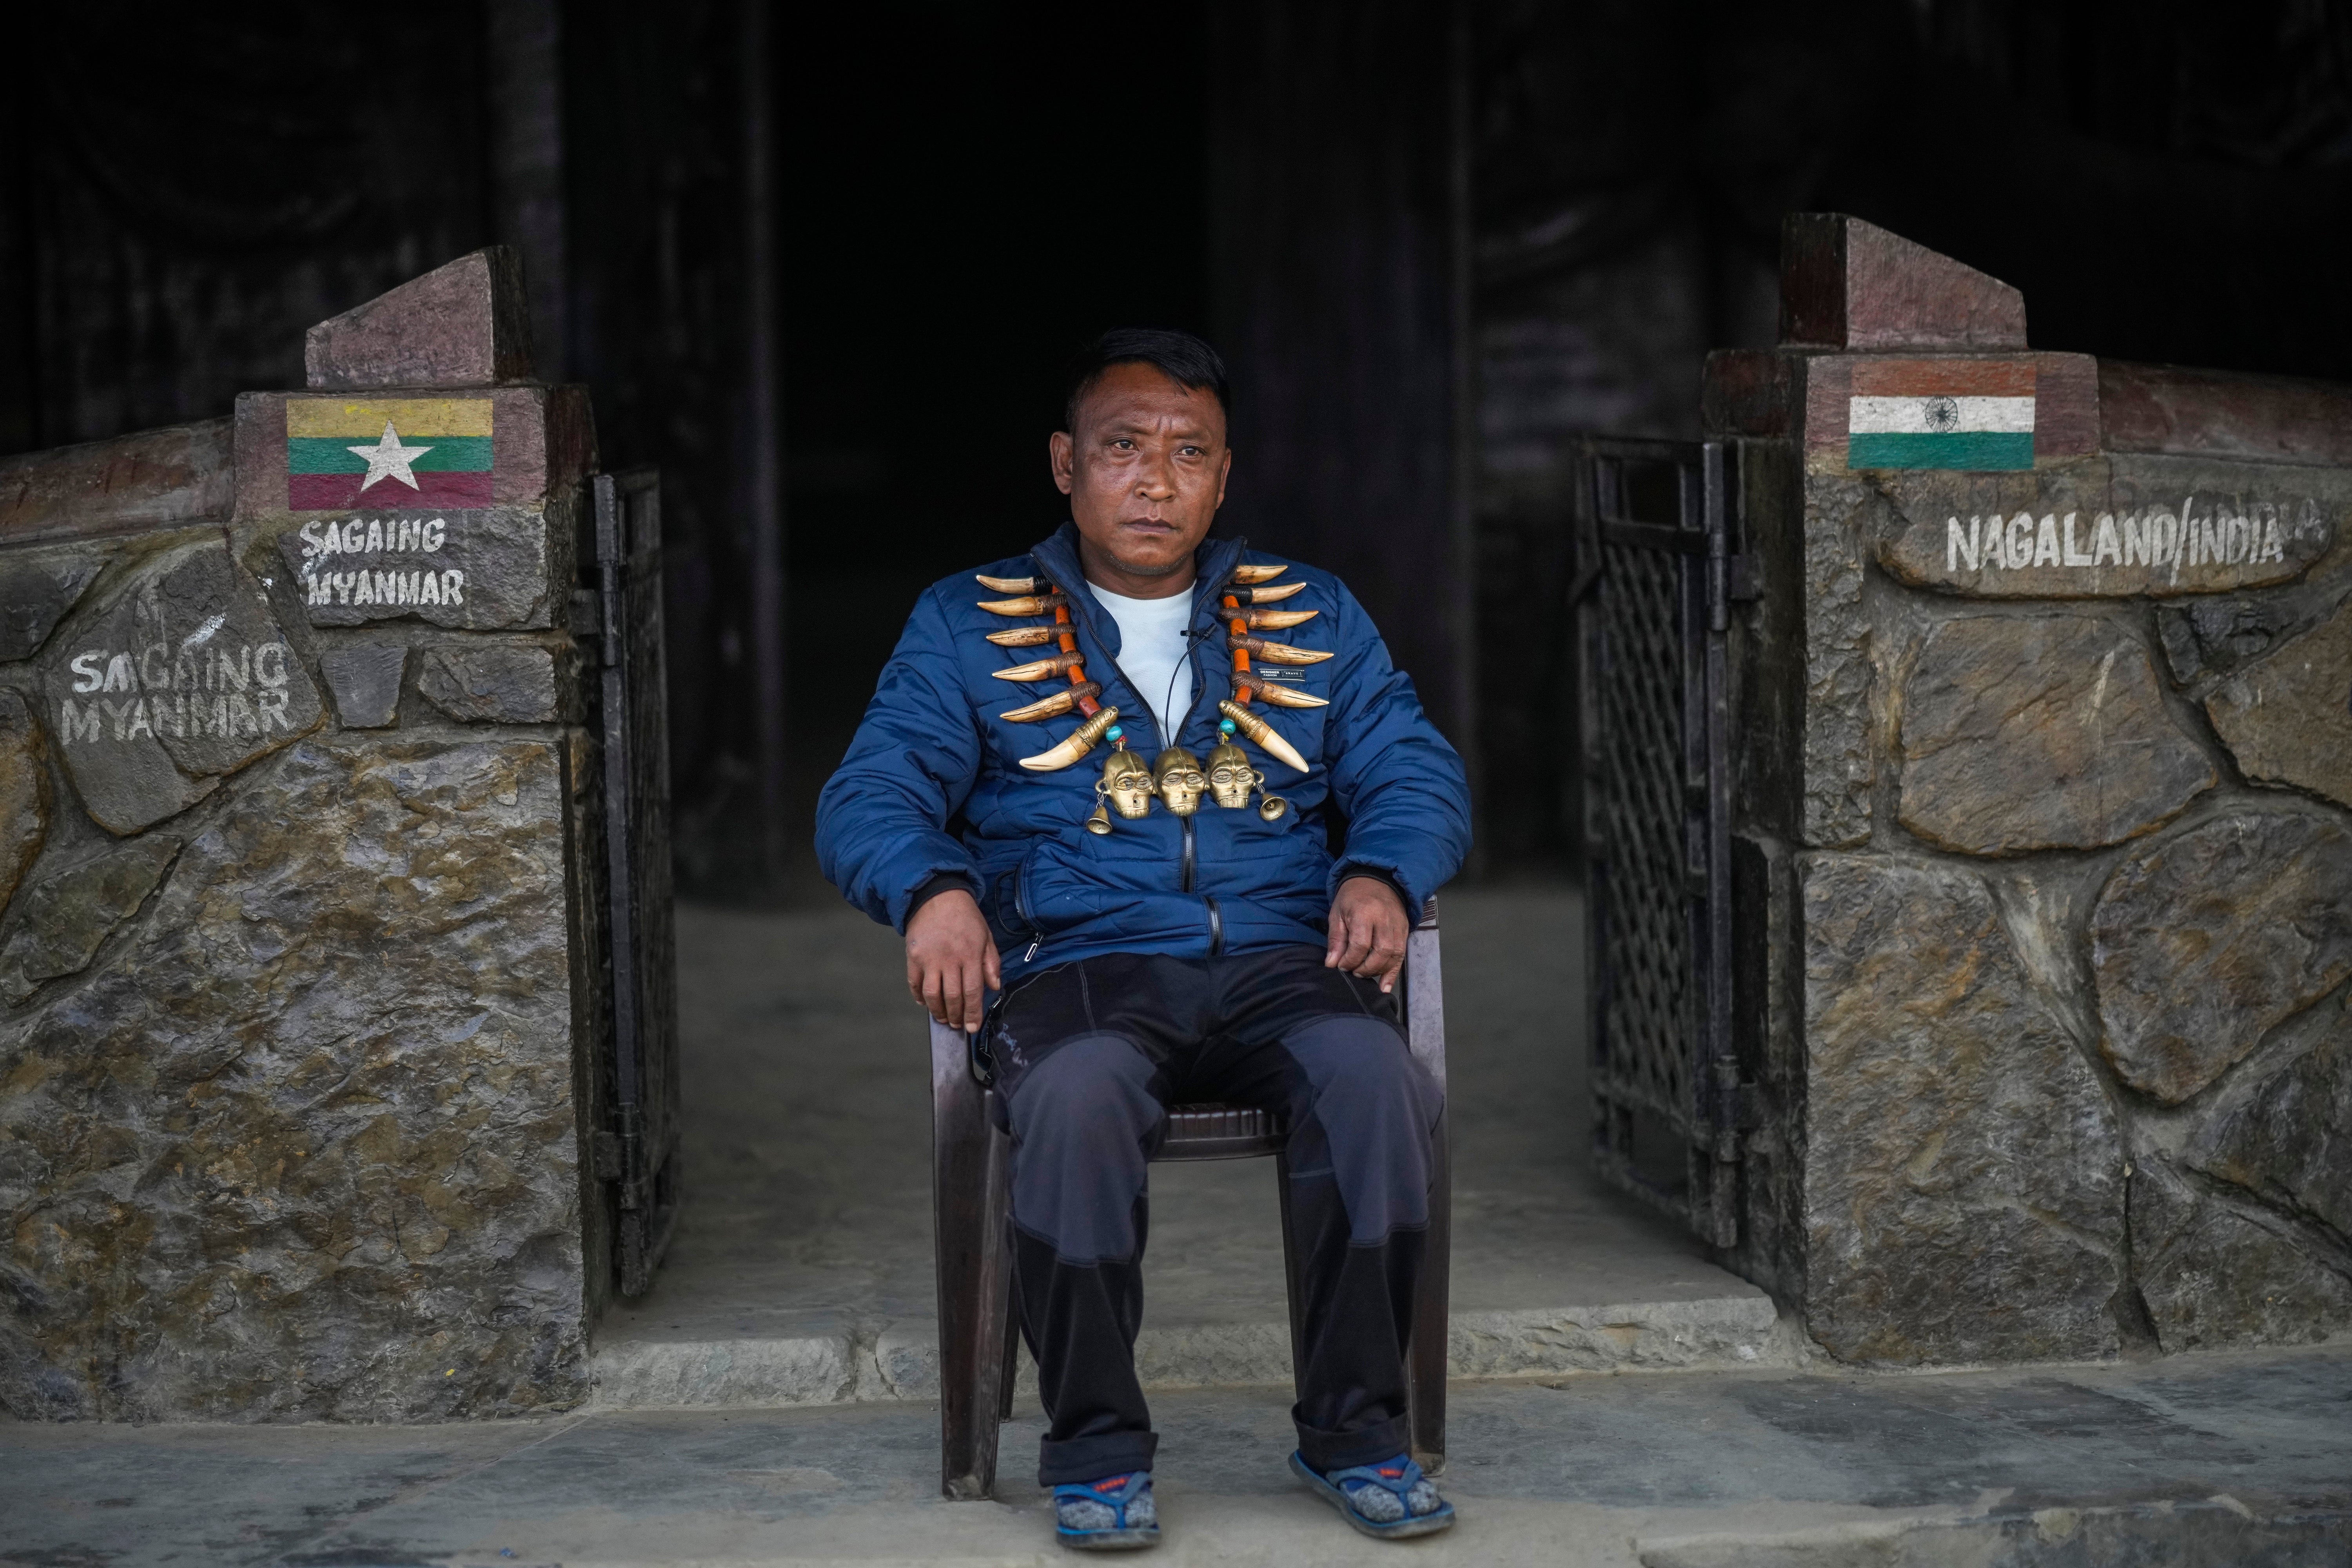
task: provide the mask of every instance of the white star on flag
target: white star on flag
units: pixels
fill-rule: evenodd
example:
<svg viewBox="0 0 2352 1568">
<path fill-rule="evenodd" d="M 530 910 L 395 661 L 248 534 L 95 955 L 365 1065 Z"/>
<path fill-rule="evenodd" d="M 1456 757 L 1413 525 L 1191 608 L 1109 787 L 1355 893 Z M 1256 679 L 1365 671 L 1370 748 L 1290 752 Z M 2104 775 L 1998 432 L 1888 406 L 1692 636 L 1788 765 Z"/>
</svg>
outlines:
<svg viewBox="0 0 2352 1568">
<path fill-rule="evenodd" d="M 386 477 L 397 479 L 414 490 L 419 488 L 412 471 L 412 463 L 434 448 L 430 446 L 406 447 L 401 444 L 392 423 L 387 420 L 379 442 L 373 446 L 353 445 L 346 448 L 367 462 L 367 473 L 359 489 L 363 491 Z"/>
</svg>

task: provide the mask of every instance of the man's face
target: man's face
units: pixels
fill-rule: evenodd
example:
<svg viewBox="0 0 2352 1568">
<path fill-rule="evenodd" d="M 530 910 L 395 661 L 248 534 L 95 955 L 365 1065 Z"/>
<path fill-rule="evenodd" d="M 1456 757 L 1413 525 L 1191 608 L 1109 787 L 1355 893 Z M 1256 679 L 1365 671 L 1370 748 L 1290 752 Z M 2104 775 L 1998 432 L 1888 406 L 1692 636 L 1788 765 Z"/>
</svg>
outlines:
<svg viewBox="0 0 2352 1568">
<path fill-rule="evenodd" d="M 1122 574 L 1134 578 L 1160 577 L 1185 570 L 1222 502 L 1230 462 L 1223 414 L 1212 390 L 1185 388 L 1149 363 L 1129 363 L 1111 366 L 1080 399 L 1075 431 L 1053 434 L 1050 456 L 1056 485 L 1070 498 L 1073 520 L 1085 542 Z"/>
</svg>

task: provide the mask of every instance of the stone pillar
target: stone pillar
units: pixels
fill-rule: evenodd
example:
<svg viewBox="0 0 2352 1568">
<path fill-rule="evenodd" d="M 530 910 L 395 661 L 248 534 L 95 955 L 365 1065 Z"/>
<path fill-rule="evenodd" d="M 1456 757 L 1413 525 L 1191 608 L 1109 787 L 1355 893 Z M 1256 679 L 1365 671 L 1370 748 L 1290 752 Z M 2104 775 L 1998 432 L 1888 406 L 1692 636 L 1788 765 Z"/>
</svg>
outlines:
<svg viewBox="0 0 2352 1568">
<path fill-rule="evenodd" d="M 1763 1028 L 1748 1053 L 1767 1124 L 1750 1143 L 1741 1266 L 1800 1302 L 1811 1335 L 1841 1359 L 1889 1363 L 2000 1361 L 2315 1339 L 2352 1319 L 2352 389 L 2127 364 L 2030 349 L 2016 290 L 1865 223 L 1814 214 L 1790 218 L 1784 247 L 1783 345 L 1710 361 L 1705 415 L 1738 457 L 1756 597 L 1735 626 L 1738 823 L 1750 987 Z"/>
<path fill-rule="evenodd" d="M 411 1419 L 547 1411 L 586 1395 L 585 1331 L 608 1274 L 603 1199 L 584 1158 L 601 1029 L 593 752 L 571 609 L 593 431 L 583 394 L 531 382 L 524 301 L 508 257 L 470 255 L 310 332 L 308 390 L 246 395 L 227 419 L 0 463 L 0 1215 L 5 1218 L 0 1406 L 26 1418 Z"/>
</svg>

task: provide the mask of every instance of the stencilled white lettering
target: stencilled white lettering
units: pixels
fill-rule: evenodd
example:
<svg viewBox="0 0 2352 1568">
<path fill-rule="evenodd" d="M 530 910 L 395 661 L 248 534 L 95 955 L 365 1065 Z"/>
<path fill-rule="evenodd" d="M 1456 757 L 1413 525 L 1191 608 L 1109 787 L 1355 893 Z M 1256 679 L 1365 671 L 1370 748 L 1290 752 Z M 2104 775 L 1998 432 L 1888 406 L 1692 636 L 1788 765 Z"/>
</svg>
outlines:
<svg viewBox="0 0 2352 1568">
<path fill-rule="evenodd" d="M 416 605 L 457 603 L 449 577 L 463 581 L 463 574 L 424 571 L 332 570 L 328 560 L 337 555 L 429 556 L 440 552 L 448 542 L 451 523 L 446 517 L 416 515 L 375 516 L 305 523 L 298 532 L 302 546 L 299 577 L 307 605 Z"/>
<path fill-rule="evenodd" d="M 89 649 L 68 660 L 75 692 L 98 695 L 85 706 L 68 697 L 60 700 L 58 731 L 68 747 L 134 741 L 145 737 L 201 738 L 208 734 L 233 739 L 295 730 L 289 715 L 290 648 L 282 641 L 235 647 L 203 647 L 173 656 L 167 643 L 153 643 L 140 650 Z M 207 638 L 222 621 L 217 616 L 202 630 Z M 128 694 L 120 700 L 104 695 L 110 690 Z M 182 647 L 199 641 L 193 636 Z"/>
<path fill-rule="evenodd" d="M 98 705 L 94 702 L 78 712 L 77 706 L 70 698 L 61 700 L 61 731 L 68 745 L 83 742 L 96 742 L 101 738 L 102 729 Z"/>
<path fill-rule="evenodd" d="M 1945 573 L 1953 577 L 2054 567 L 2063 572 L 2146 571 L 2174 586 L 2230 567 L 2260 571 L 2272 563 L 2285 563 L 2289 541 L 2325 538 L 2326 521 L 2318 502 L 2308 499 L 2278 502 L 2200 501 L 2193 495 L 2184 498 L 2178 512 L 2165 508 L 2100 513 L 2086 521 L 2082 512 L 1977 516 L 1948 515 L 1945 531 Z"/>
</svg>

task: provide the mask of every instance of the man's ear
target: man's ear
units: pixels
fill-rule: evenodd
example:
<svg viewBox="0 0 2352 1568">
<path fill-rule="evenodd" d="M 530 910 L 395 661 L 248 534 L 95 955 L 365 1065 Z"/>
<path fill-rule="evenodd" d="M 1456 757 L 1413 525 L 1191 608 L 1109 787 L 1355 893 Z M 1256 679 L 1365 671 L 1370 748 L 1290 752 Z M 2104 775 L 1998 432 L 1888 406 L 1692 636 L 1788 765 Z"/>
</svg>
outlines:
<svg viewBox="0 0 2352 1568">
<path fill-rule="evenodd" d="M 1212 510 L 1221 509 L 1225 500 L 1227 485 L 1233 460 L 1233 452 L 1229 447 L 1222 458 L 1218 484 L 1218 490 Z"/>
<path fill-rule="evenodd" d="M 1074 465 L 1075 445 L 1072 436 L 1066 432 L 1057 431 L 1049 436 L 1049 463 L 1054 479 L 1060 492 L 1066 495 L 1072 493 L 1075 481 Z"/>
</svg>

